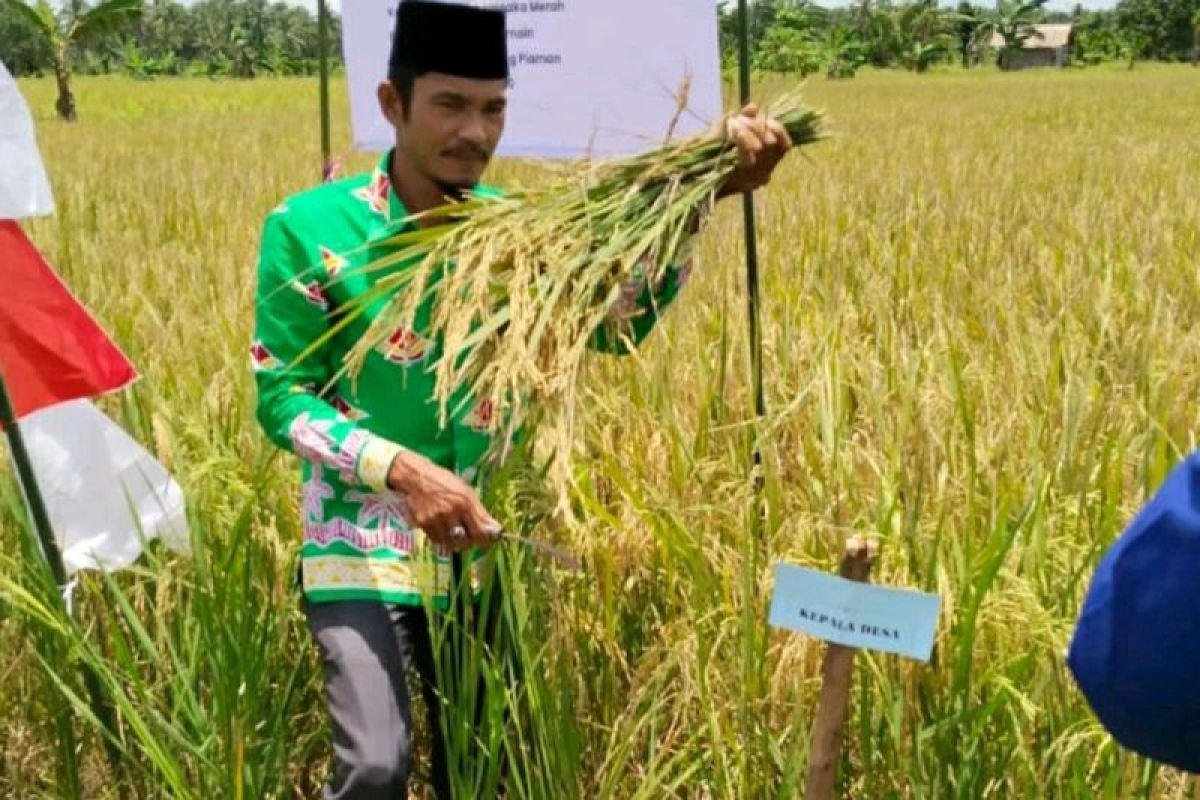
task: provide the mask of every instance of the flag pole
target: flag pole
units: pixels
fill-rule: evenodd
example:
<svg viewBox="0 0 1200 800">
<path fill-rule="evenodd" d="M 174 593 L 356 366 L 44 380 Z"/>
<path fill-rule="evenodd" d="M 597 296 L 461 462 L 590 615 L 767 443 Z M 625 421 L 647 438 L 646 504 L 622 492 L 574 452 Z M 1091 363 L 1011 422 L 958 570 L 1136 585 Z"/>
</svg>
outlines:
<svg viewBox="0 0 1200 800">
<path fill-rule="evenodd" d="M 61 551 L 55 538 L 45 503 L 39 488 L 2 371 L 0 371 L 0 424 L 4 429 L 18 478 L 45 561 L 59 593 L 66 591 L 67 577 Z M 87 663 L 80 665 L 92 712 L 105 730 L 104 745 L 109 765 L 116 774 L 121 770 L 122 758 L 120 750 L 110 737 L 117 735 L 113 709 L 105 696 L 96 673 Z M 70 611 L 65 595 L 58 594 L 62 610 L 70 616 Z M 66 731 L 73 738 L 68 724 Z"/>
<path fill-rule="evenodd" d="M 764 391 L 756 217 L 752 191 L 743 193 L 743 210 L 746 264 L 747 305 L 752 387 L 755 413 L 752 450 L 753 508 L 750 522 L 751 534 L 746 545 L 749 551 L 742 570 L 746 602 L 742 613 L 744 675 L 743 685 L 742 722 L 743 734 L 749 737 L 755 728 L 753 699 L 763 696 L 763 685 L 760 672 L 751 667 L 765 650 L 765 632 L 758 615 L 759 576 L 761 565 L 767 554 L 766 509 L 763 504 L 765 484 L 761 439 L 766 410 Z M 738 15 L 740 100 L 743 107 L 750 102 L 751 88 L 749 30 L 749 12 L 747 0 L 738 0 Z"/>
<path fill-rule="evenodd" d="M 328 37 L 329 18 L 327 4 L 327 0 L 318 0 L 318 42 L 320 107 L 322 170 L 322 180 L 327 182 L 333 179 L 333 168 L 331 152 L 330 117 Z"/>
<path fill-rule="evenodd" d="M 748 322 L 751 356 L 751 373 L 756 420 L 759 424 L 766 415 L 766 407 L 763 380 L 763 363 L 760 310 L 760 296 L 755 209 L 752 192 L 744 192 L 743 197 L 743 209 L 747 271 Z M 749 12 L 747 0 L 739 0 L 738 5 L 739 72 L 741 105 L 750 103 L 751 87 L 749 32 Z M 756 500 L 761 496 L 763 481 L 761 444 L 756 434 L 753 447 L 752 464 L 755 478 Z"/>
<path fill-rule="evenodd" d="M 60 550 L 54 537 L 48 514 L 18 425 L 3 374 L 0 372 L 0 424 L 4 429 L 19 481 L 29 508 L 31 520 L 46 562 L 57 587 L 61 590 L 68 582 Z"/>
</svg>

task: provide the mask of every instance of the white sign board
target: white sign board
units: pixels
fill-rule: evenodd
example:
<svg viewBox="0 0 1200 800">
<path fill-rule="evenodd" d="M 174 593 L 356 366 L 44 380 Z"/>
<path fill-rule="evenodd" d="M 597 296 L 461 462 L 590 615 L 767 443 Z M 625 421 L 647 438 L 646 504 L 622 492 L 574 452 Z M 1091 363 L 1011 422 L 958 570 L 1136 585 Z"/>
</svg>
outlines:
<svg viewBox="0 0 1200 800">
<path fill-rule="evenodd" d="M 889 652 L 928 662 L 932 652 L 941 602 L 937 595 L 861 583 L 798 566 L 782 564 L 776 566 L 774 589 L 769 619 L 771 625 L 801 632 L 845 646 Z"/>
<path fill-rule="evenodd" d="M 676 114 L 680 87 L 690 78 L 689 103 L 673 133 L 677 136 L 698 132 L 720 118 L 722 106 L 716 6 L 712 0 L 471 0 L 470 5 L 506 10 L 511 81 L 506 129 L 498 151 L 501 155 L 558 158 L 631 154 L 662 144 Z M 383 150 L 392 147 L 395 135 L 378 108 L 375 88 L 386 76 L 398 0 L 347 0 L 343 5 L 343 46 L 349 85 L 355 144 L 362 149 Z"/>
</svg>

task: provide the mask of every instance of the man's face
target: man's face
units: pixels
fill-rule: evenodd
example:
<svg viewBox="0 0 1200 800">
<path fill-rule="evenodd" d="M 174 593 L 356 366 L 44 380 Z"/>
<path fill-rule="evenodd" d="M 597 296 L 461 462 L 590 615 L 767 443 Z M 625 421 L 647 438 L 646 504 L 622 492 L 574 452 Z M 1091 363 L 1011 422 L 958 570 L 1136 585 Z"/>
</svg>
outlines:
<svg viewBox="0 0 1200 800">
<path fill-rule="evenodd" d="M 414 168 L 447 190 L 470 189 L 477 185 L 497 146 L 504 127 L 507 82 L 468 79 L 439 73 L 429 73 L 415 79 L 412 97 L 406 113 L 397 95 L 393 102 L 384 101 L 384 112 L 396 130 L 397 152 Z M 389 83 L 381 88 L 381 101 L 389 88 L 395 90 Z"/>
</svg>

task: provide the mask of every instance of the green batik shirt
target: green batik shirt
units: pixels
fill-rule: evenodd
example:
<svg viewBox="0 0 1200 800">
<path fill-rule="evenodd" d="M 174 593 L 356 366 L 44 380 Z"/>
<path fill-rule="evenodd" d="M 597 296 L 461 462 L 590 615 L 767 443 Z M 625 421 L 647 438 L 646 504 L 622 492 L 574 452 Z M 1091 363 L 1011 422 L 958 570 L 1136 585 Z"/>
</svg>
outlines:
<svg viewBox="0 0 1200 800">
<path fill-rule="evenodd" d="M 440 424 L 432 371 L 441 351 L 428 326 L 431 302 L 420 310 L 411 329 L 399 329 L 366 358 L 357 380 L 337 375 L 344 355 L 366 331 L 377 307 L 354 320 L 322 346 L 300 358 L 337 320 L 337 313 L 384 276 L 407 265 L 368 275 L 354 269 L 389 252 L 379 241 L 396 232 L 407 214 L 390 184 L 390 152 L 373 172 L 329 183 L 288 198 L 267 217 L 262 236 L 251 360 L 258 393 L 257 416 L 271 441 L 302 458 L 301 510 L 304 538 L 301 554 L 304 593 L 310 602 L 368 599 L 400 604 L 445 603 L 451 582 L 451 555 L 409 524 L 403 498 L 390 490 L 386 482 L 391 461 L 404 448 L 415 451 L 479 488 L 481 461 L 491 442 L 493 415 L 488 403 L 455 403 L 461 409 L 446 426 Z M 643 281 L 625 286 L 611 325 L 596 331 L 595 348 L 620 353 L 626 341 L 639 342 L 653 327 L 661 310 L 673 300 L 690 271 L 690 261 L 665 271 L 665 278 L 651 289 Z M 481 186 L 480 194 L 499 194 Z"/>
</svg>

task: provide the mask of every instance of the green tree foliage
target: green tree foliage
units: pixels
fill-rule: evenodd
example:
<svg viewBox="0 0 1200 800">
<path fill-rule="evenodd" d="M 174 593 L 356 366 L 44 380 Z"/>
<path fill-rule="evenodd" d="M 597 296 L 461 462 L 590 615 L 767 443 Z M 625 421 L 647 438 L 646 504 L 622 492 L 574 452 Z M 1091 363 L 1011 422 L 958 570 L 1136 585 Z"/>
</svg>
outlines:
<svg viewBox="0 0 1200 800">
<path fill-rule="evenodd" d="M 822 65 L 821 42 L 821 31 L 823 27 L 823 11 L 817 7 L 809 4 L 798 4 L 776 8 L 772 22 L 761 37 L 754 55 L 754 66 L 759 70 L 784 73 L 800 73 L 803 77 L 819 71 Z"/>
<path fill-rule="evenodd" d="M 1121 32 L 1117 27 L 1114 13 L 1080 12 L 1075 21 L 1076 26 L 1075 43 L 1072 56 L 1074 63 L 1088 65 L 1121 59 L 1124 47 Z"/>
<path fill-rule="evenodd" d="M 71 84 L 71 67 L 72 57 L 76 50 L 116 34 L 131 24 L 141 14 L 142 0 L 105 0 L 89 10 L 76 2 L 59 14 L 45 0 L 38 0 L 32 7 L 21 0 L 0 0 L 9 13 L 24 20 L 26 27 L 49 46 L 57 82 L 58 94 L 56 109 L 60 120 L 75 121 L 77 114 Z"/>
<path fill-rule="evenodd" d="M 1200 66 L 1200 0 L 1122 0 L 1118 11 L 1086 11 L 1079 4 L 1071 11 L 1046 11 L 1043 0 L 1000 0 L 994 8 L 984 8 L 964 0 L 952 11 L 931 0 L 856 0 L 849 6 L 823 8 L 808 0 L 751 0 L 747 3 L 753 68 L 763 71 L 809 74 L 823 70 L 828 77 L 851 78 L 862 64 L 923 72 L 940 63 L 956 61 L 965 69 L 983 63 L 995 35 L 1002 42 L 995 61 L 1003 70 L 1012 64 L 1012 56 L 1036 36 L 1034 25 L 1042 23 L 1072 23 L 1076 28 L 1071 59 L 1077 65 L 1145 59 L 1192 59 Z M 718 5 L 724 65 L 729 68 L 737 63 L 738 6 L 735 0 L 724 0 Z"/>
<path fill-rule="evenodd" d="M 1200 0 L 1120 0 L 1116 9 L 1117 24 L 1130 42 L 1145 43 L 1145 49 L 1141 55 L 1147 58 L 1163 60 L 1185 60 L 1189 57 L 1196 42 L 1194 23 L 1195 15 L 1200 13 Z"/>
<path fill-rule="evenodd" d="M 810 74 L 823 71 L 830 77 L 851 78 L 863 64 L 924 72 L 939 63 L 957 61 L 964 69 L 982 63 L 994 32 L 1005 42 L 996 59 L 1002 69 L 1033 34 L 1033 23 L 1070 22 L 1077 26 L 1072 62 L 1086 65 L 1110 60 L 1189 59 L 1200 66 L 1200 0 L 1121 0 L 1115 11 L 1045 11 L 1042 0 L 1000 0 L 994 9 L 984 9 L 964 0 L 953 11 L 932 0 L 855 0 L 848 6 L 822 8 L 810 0 L 747 0 L 752 66 L 759 71 Z M 124 72 L 143 79 L 167 74 L 251 78 L 263 75 L 316 74 L 318 57 L 317 20 L 307 9 L 274 0 L 200 0 L 186 5 L 178 0 L 144 0 L 138 21 L 73 42 L 63 61 L 70 73 Z M 0 57 L 15 75 L 56 73 L 56 51 L 42 24 L 27 13 L 33 0 L 0 0 Z M 739 23 L 737 0 L 720 0 L 717 4 L 723 65 L 736 66 Z M 86 0 L 66 0 L 66 10 L 54 19 L 64 25 L 89 10 Z M 329 53 L 335 58 L 341 51 L 340 19 L 331 14 Z"/>
<path fill-rule="evenodd" d="M 249 77 L 265 74 L 316 74 L 318 54 L 317 19 L 306 8 L 264 0 L 200 0 L 189 6 L 175 0 L 145 0 L 140 18 L 133 24 L 96 36 L 74 48 L 68 58 L 72 71 L 86 73 L 125 71 L 138 78 L 184 74 Z M 54 70 L 54 50 L 40 37 L 33 35 L 27 15 L 9 5 L 17 0 L 0 0 L 0 56 L 14 74 L 38 74 Z M 331 14 L 329 53 L 334 57 L 340 52 L 340 19 Z"/>
<path fill-rule="evenodd" d="M 829 30 L 823 43 L 822 54 L 826 75 L 830 79 L 846 79 L 854 77 L 857 71 L 866 61 L 863 44 L 853 29 L 846 25 L 839 24 Z"/>
<path fill-rule="evenodd" d="M 761 0 L 748 4 L 753 68 L 763 71 L 799 73 L 803 76 L 824 70 L 830 78 L 851 78 L 863 64 L 882 67 L 898 66 L 921 73 L 946 58 L 955 46 L 957 15 L 939 8 L 935 0 L 922 0 L 896 5 L 886 0 L 861 0 L 850 8 L 823 8 L 805 0 Z M 730 0 L 721 6 L 721 32 L 726 67 L 736 63 L 738 24 L 736 4 Z"/>
<path fill-rule="evenodd" d="M 954 19 L 939 8 L 935 0 L 919 0 L 891 10 L 889 15 L 892 21 L 892 34 L 897 53 L 897 61 L 906 69 L 917 72 L 924 72 L 948 53 L 954 41 L 952 34 Z"/>
<path fill-rule="evenodd" d="M 723 63 L 727 66 L 736 65 L 738 56 L 739 26 L 738 0 L 719 0 L 717 5 L 719 17 L 719 36 L 723 57 Z M 747 4 L 748 18 L 748 34 L 749 46 L 752 53 L 757 53 L 761 41 L 772 24 L 778 7 L 785 4 L 787 0 L 755 0 Z"/>
<path fill-rule="evenodd" d="M 1146 57 L 1152 43 L 1151 37 L 1144 32 L 1135 28 L 1123 28 L 1119 30 L 1118 42 L 1120 50 L 1120 55 L 1127 63 L 1129 70 L 1133 70 L 1137 61 Z"/>
<path fill-rule="evenodd" d="M 1197 9 L 1192 18 L 1192 33 L 1193 37 L 1192 56 L 1192 62 L 1194 66 L 1200 66 L 1200 9 Z"/>
<path fill-rule="evenodd" d="M 10 72 L 16 75 L 39 74 L 52 70 L 54 54 L 49 41 L 42 33 L 42 26 L 18 11 L 8 9 L 4 4 L 0 2 L 0 58 Z"/>
</svg>

